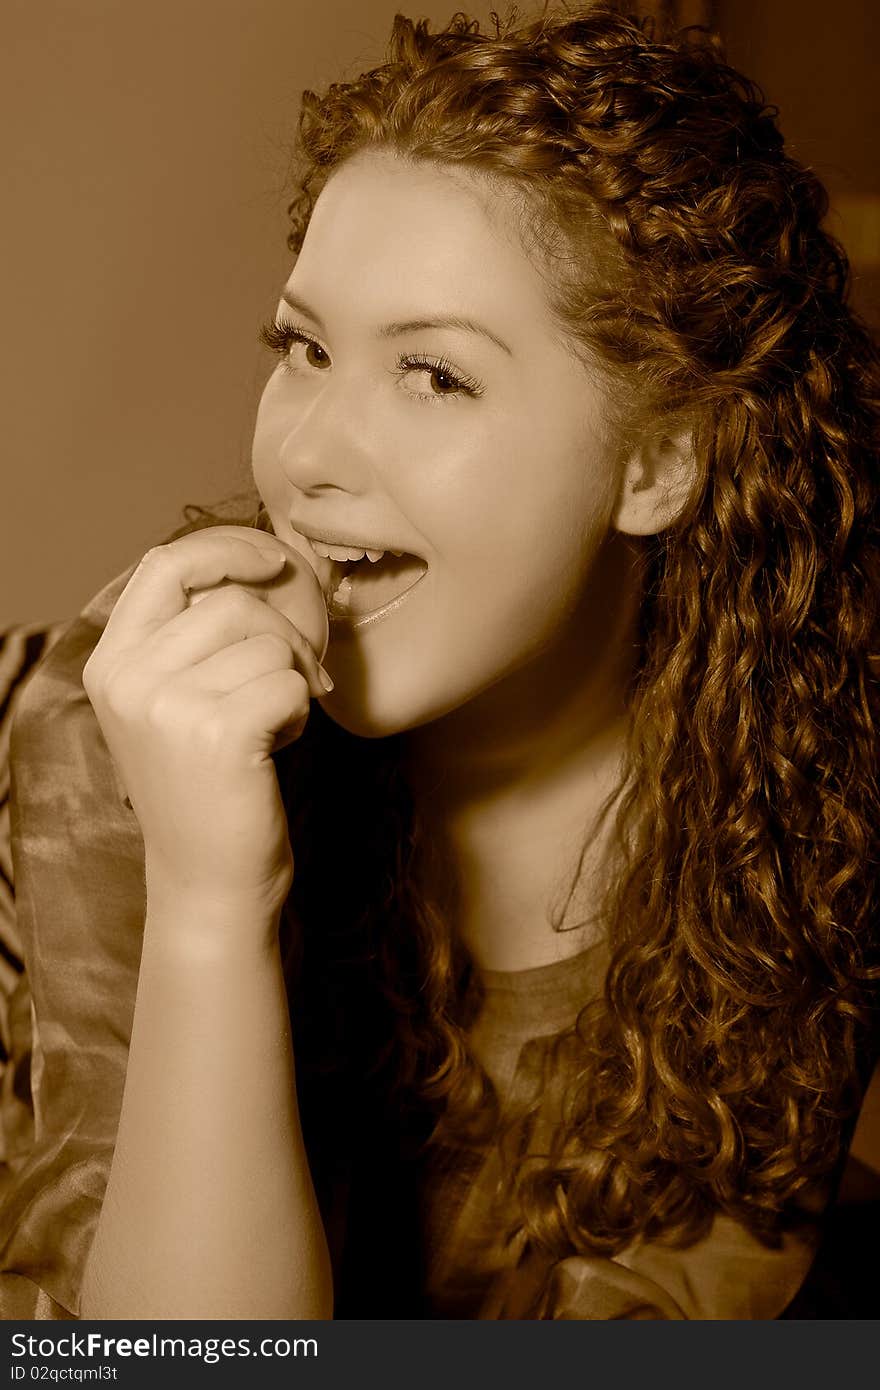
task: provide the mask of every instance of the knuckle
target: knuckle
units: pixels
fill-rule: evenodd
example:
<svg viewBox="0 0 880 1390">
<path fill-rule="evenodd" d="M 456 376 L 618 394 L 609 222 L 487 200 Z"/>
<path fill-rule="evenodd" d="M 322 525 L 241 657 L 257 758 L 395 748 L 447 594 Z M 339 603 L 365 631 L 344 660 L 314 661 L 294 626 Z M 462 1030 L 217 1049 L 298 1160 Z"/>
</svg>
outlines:
<svg viewBox="0 0 880 1390">
<path fill-rule="evenodd" d="M 173 557 L 172 548 L 168 543 L 153 546 L 143 555 L 139 568 L 147 566 L 151 568 L 155 568 L 161 565 L 167 565 Z"/>
<path fill-rule="evenodd" d="M 146 724 L 156 732 L 166 732 L 179 729 L 183 722 L 184 713 L 178 692 L 169 684 L 162 684 L 155 688 L 143 705 L 143 717 Z"/>
<path fill-rule="evenodd" d="M 98 691 L 106 681 L 113 668 L 113 656 L 112 645 L 106 632 L 104 632 L 83 666 L 82 679 L 83 684 L 89 692 Z"/>
<path fill-rule="evenodd" d="M 288 743 L 297 741 L 304 734 L 308 720 L 308 715 L 292 720 L 283 732 L 282 736 L 285 742 Z"/>
<path fill-rule="evenodd" d="M 100 692 L 101 706 L 114 717 L 119 718 L 132 714 L 133 701 L 130 695 L 128 686 L 124 679 L 117 678 L 113 680 L 105 681 Z"/>
<path fill-rule="evenodd" d="M 307 714 L 310 709 L 311 698 L 308 683 L 304 676 L 298 671 L 292 669 L 281 674 L 289 687 L 291 703 L 297 710 Z"/>
<path fill-rule="evenodd" d="M 272 631 L 267 633 L 261 634 L 259 638 L 253 640 L 260 640 L 276 657 L 285 666 L 290 666 L 294 660 L 290 642 L 283 637 L 280 633 Z"/>
<path fill-rule="evenodd" d="M 129 716 L 136 710 L 138 702 L 139 684 L 136 673 L 123 666 L 111 667 L 102 670 L 100 676 L 94 683 L 94 692 L 109 713 L 120 718 Z"/>
</svg>

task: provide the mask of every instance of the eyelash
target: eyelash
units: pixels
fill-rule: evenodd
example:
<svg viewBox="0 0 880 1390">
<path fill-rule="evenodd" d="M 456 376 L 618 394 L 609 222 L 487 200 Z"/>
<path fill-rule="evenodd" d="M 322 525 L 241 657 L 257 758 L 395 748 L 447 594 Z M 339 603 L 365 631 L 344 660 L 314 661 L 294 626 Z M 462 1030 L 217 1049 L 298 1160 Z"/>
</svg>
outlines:
<svg viewBox="0 0 880 1390">
<path fill-rule="evenodd" d="M 261 328 L 259 332 L 259 341 L 273 352 L 282 356 L 288 354 L 292 341 L 299 341 L 307 344 L 317 342 L 302 330 L 290 324 L 269 319 Z"/>
<path fill-rule="evenodd" d="M 421 354 L 401 355 L 397 359 L 396 371 L 400 376 L 411 370 L 435 372 L 449 380 L 456 389 L 447 393 L 434 393 L 423 398 L 437 404 L 447 396 L 452 398 L 462 394 L 473 399 L 483 394 L 484 386 L 479 380 L 455 369 L 448 359 Z M 306 345 L 314 345 L 324 351 L 316 339 L 299 327 L 285 322 L 270 320 L 260 328 L 259 341 L 273 352 L 286 359 L 292 342 L 300 342 Z M 282 364 L 287 370 L 291 370 L 289 362 L 285 359 Z"/>
</svg>

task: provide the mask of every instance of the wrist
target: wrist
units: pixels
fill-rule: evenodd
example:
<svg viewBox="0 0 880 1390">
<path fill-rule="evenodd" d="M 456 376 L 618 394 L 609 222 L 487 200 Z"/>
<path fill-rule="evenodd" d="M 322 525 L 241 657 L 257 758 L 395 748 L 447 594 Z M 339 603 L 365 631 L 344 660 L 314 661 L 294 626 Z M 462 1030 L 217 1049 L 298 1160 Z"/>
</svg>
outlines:
<svg viewBox="0 0 880 1390">
<path fill-rule="evenodd" d="M 177 955 L 191 955 L 198 959 L 235 955 L 253 956 L 277 949 L 279 923 L 283 901 L 275 896 L 186 881 L 148 866 L 146 876 L 146 910 L 145 939 L 166 942 Z"/>
<path fill-rule="evenodd" d="M 228 904 L 234 908 L 245 906 L 269 915 L 280 913 L 294 880 L 292 865 L 286 865 L 259 881 L 231 873 L 228 866 L 218 859 L 207 865 L 201 864 L 196 867 L 156 851 L 147 844 L 145 848 L 145 878 L 147 889 L 163 899 L 183 899 L 203 903 L 221 910 Z"/>
</svg>

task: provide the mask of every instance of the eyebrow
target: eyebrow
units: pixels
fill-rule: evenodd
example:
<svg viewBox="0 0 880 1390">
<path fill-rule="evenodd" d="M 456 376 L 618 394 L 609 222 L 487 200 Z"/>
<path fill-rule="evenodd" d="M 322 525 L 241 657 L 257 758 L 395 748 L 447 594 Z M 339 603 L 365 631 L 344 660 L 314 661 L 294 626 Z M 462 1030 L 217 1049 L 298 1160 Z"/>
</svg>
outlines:
<svg viewBox="0 0 880 1390">
<path fill-rule="evenodd" d="M 380 326 L 377 333 L 380 338 L 391 338 L 428 329 L 449 329 L 477 334 L 491 341 L 509 356 L 513 355 L 510 347 L 500 338 L 488 328 L 476 321 L 453 314 L 427 317 L 393 322 Z M 311 320 L 322 332 L 326 331 L 320 318 L 308 304 L 286 289 L 281 296 L 288 306 Z"/>
</svg>

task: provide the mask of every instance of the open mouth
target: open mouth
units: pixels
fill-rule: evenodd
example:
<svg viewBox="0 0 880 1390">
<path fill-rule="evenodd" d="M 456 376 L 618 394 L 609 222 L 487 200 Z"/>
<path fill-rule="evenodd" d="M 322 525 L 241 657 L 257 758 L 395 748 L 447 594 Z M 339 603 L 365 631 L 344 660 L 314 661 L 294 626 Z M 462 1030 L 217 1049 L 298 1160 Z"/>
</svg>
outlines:
<svg viewBox="0 0 880 1390">
<path fill-rule="evenodd" d="M 328 613 L 332 623 L 357 627 L 381 616 L 395 607 L 426 573 L 428 564 L 419 557 L 405 553 L 398 556 L 387 550 L 380 559 L 374 561 L 370 559 L 331 561 L 332 573 L 325 592 L 328 599 Z"/>
</svg>

